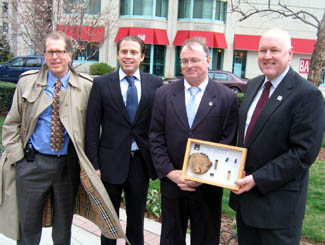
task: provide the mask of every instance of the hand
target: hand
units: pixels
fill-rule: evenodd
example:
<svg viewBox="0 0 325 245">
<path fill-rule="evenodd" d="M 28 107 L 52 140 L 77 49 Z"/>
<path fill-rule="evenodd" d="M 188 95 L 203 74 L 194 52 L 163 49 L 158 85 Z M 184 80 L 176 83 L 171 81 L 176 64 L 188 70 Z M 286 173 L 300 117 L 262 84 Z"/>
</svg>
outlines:
<svg viewBox="0 0 325 245">
<path fill-rule="evenodd" d="M 252 175 L 249 175 L 241 179 L 236 180 L 235 183 L 235 184 L 239 185 L 240 189 L 237 191 L 233 190 L 232 192 L 238 195 L 248 191 L 252 189 L 256 184 Z"/>
<path fill-rule="evenodd" d="M 185 191 L 193 191 L 197 190 L 195 188 L 201 185 L 202 183 L 196 181 L 186 180 L 185 179 L 186 184 L 178 184 L 179 188 Z"/>
<path fill-rule="evenodd" d="M 100 177 L 101 177 L 101 172 L 98 168 L 98 170 L 96 170 L 97 175 Z"/>
<path fill-rule="evenodd" d="M 179 188 L 185 191 L 195 191 L 195 188 L 192 186 L 188 186 L 194 181 L 188 181 L 182 178 L 181 174 L 181 170 L 171 170 L 167 175 L 168 178 L 176 184 L 177 184 Z"/>
</svg>

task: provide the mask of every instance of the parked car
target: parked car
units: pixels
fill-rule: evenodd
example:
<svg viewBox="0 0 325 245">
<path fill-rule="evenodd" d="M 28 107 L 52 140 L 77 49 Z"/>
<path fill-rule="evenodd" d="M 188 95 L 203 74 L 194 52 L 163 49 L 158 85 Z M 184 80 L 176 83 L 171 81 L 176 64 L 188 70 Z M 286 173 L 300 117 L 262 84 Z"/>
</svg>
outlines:
<svg viewBox="0 0 325 245">
<path fill-rule="evenodd" d="M 244 93 L 246 89 L 247 81 L 246 79 L 242 79 L 238 77 L 234 74 L 230 72 L 226 71 L 218 70 L 209 70 L 208 74 L 209 78 L 217 82 L 219 82 L 226 86 L 230 88 L 236 93 Z M 163 83 L 166 84 L 173 82 L 183 77 L 181 76 L 178 77 L 168 78 L 163 79 Z"/>
<path fill-rule="evenodd" d="M 16 83 L 19 79 L 19 77 L 23 72 L 31 70 L 39 70 L 45 62 L 44 58 L 45 57 L 41 56 L 29 55 L 31 56 L 18 56 L 13 58 L 7 62 L 1 65 L 0 66 L 0 81 L 12 82 Z"/>
</svg>

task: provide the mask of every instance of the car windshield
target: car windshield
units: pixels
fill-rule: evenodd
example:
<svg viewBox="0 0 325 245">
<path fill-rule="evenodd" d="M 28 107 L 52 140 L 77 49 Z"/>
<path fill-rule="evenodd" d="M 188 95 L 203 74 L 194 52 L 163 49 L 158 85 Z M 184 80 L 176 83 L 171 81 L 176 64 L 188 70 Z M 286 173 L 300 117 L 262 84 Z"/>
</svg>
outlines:
<svg viewBox="0 0 325 245">
<path fill-rule="evenodd" d="M 18 58 L 15 58 L 12 60 L 8 62 L 8 66 L 11 67 L 19 67 L 23 66 L 24 62 L 24 58 L 20 57 L 16 57 Z"/>
</svg>

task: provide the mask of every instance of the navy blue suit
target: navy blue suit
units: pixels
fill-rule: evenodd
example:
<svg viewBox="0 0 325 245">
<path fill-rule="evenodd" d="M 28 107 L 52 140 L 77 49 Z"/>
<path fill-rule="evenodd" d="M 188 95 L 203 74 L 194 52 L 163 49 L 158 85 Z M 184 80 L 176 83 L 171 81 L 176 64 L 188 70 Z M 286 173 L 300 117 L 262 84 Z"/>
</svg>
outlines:
<svg viewBox="0 0 325 245">
<path fill-rule="evenodd" d="M 122 190 L 124 190 L 126 199 L 127 223 L 126 235 L 132 244 L 143 244 L 143 222 L 149 177 L 156 180 L 157 176 L 152 163 L 148 140 L 148 134 L 150 123 L 154 98 L 156 89 L 162 85 L 162 79 L 156 76 L 146 73 L 140 72 L 141 88 L 141 97 L 133 123 L 130 120 L 121 93 L 119 73 L 117 71 L 94 79 L 94 83 L 90 94 L 87 113 L 86 130 L 86 152 L 88 157 L 95 169 L 101 170 L 101 178 L 117 212 L 117 214 L 120 206 Z M 136 140 L 139 150 L 134 154 L 130 155 L 132 139 Z M 102 237 L 102 244 L 114 244 L 116 242 Z"/>
</svg>

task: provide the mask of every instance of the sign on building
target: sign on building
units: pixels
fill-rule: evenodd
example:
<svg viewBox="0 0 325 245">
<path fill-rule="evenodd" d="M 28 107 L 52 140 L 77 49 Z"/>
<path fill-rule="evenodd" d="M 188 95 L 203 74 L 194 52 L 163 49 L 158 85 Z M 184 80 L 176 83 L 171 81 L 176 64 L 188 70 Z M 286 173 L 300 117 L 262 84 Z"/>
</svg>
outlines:
<svg viewBox="0 0 325 245">
<path fill-rule="evenodd" d="M 310 69 L 310 63 L 311 59 L 305 59 L 301 58 L 299 64 L 299 73 L 304 74 L 308 74 Z"/>
</svg>

